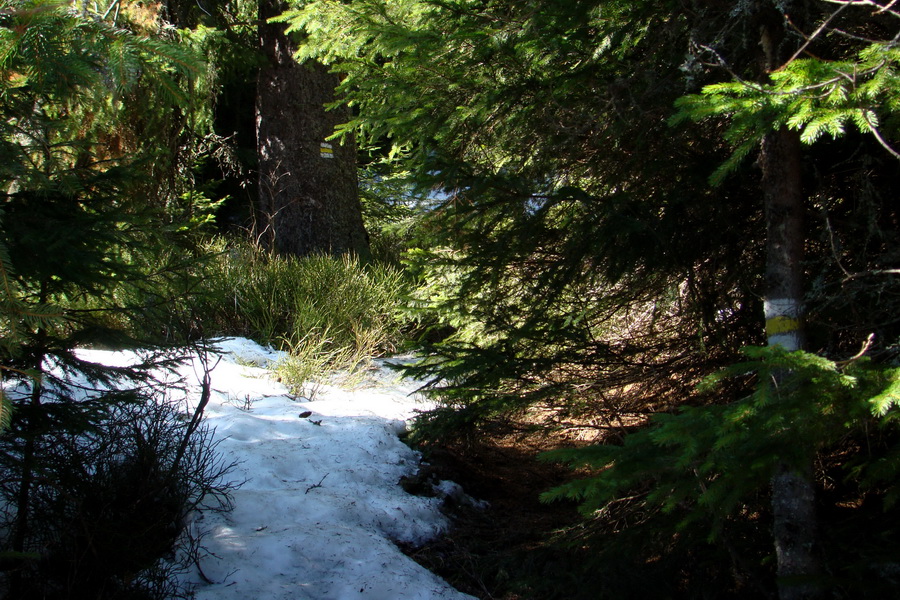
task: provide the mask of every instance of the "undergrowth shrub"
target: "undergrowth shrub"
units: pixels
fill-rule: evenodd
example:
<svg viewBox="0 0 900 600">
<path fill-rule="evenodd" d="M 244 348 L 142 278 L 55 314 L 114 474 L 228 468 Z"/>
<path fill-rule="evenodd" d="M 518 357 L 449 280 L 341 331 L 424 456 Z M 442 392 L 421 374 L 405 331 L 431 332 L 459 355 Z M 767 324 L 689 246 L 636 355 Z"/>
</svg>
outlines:
<svg viewBox="0 0 900 600">
<path fill-rule="evenodd" d="M 894 525 L 900 498 L 897 419 L 900 400 L 900 369 L 861 357 L 839 363 L 805 351 L 789 352 L 776 346 L 744 348 L 745 359 L 705 379 L 702 390 L 710 391 L 733 379 L 752 380 L 752 393 L 731 403 L 683 407 L 676 413 L 659 413 L 648 426 L 625 435 L 622 443 L 558 449 L 542 456 L 582 469 L 583 476 L 542 494 L 542 500 L 578 500 L 585 515 L 594 521 L 599 534 L 591 542 L 597 553 L 634 558 L 644 554 L 645 563 L 658 567 L 667 553 L 680 557 L 693 555 L 692 581 L 687 575 L 682 583 L 691 593 L 685 597 L 708 597 L 711 574 L 733 572 L 735 588 L 722 597 L 756 597 L 775 594 L 771 587 L 774 545 L 764 546 L 766 523 L 774 520 L 767 507 L 767 489 L 780 464 L 803 465 L 805 448 L 815 447 L 824 573 L 816 577 L 834 598 L 882 598 L 896 593 L 897 542 L 900 532 Z M 699 557 L 713 565 L 717 546 L 721 557 L 733 562 L 707 571 Z M 616 531 L 612 522 L 631 518 L 626 531 Z M 856 535 L 866 542 L 847 543 Z"/>
<path fill-rule="evenodd" d="M 3 546 L 16 551 L 5 554 L 7 575 L 0 584 L 0 594 L 7 598 L 69 599 L 88 598 L 99 600 L 188 598 L 191 592 L 180 583 L 176 574 L 185 570 L 199 554 L 199 538 L 187 523 L 194 510 L 230 510 L 232 483 L 223 480 L 232 467 L 216 453 L 210 430 L 204 426 L 193 428 L 181 409 L 162 389 L 111 391 L 95 390 L 95 397 L 84 399 L 82 385 L 58 382 L 38 390 L 39 397 L 30 392 L 19 404 L 9 429 L 0 440 L 0 502 L 6 509 L 0 517 Z"/>
</svg>

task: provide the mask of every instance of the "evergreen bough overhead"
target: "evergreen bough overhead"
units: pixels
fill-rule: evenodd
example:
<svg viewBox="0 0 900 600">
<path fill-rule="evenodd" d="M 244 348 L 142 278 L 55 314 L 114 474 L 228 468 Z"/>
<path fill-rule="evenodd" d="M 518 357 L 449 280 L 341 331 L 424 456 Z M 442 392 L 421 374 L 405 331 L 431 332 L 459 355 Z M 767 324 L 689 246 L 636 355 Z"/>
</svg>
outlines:
<svg viewBox="0 0 900 600">
<path fill-rule="evenodd" d="M 441 414 L 477 424 L 550 398 L 568 407 L 560 414 L 592 414 L 599 400 L 594 382 L 607 380 L 623 387 L 640 382 L 660 391 L 661 405 L 700 372 L 689 366 L 684 383 L 673 375 L 674 363 L 659 358 L 699 343 L 714 352 L 733 350 L 709 342 L 726 334 L 712 307 L 718 302 L 740 306 L 747 274 L 719 270 L 726 263 L 757 260 L 758 246 L 737 247 L 724 241 L 728 226 L 716 227 L 712 235 L 691 235 L 712 222 L 750 227 L 757 216 L 741 198 L 745 190 L 709 191 L 695 155 L 718 161 L 718 149 L 695 131 L 673 132 L 666 123 L 673 101 L 683 93 L 676 44 L 688 25 L 671 4 L 655 5 L 640 2 L 502 3 L 385 2 L 367 0 L 352 3 L 312 2 L 282 17 L 307 36 L 298 56 L 320 59 L 342 74 L 342 94 L 357 112 L 345 129 L 410 173 L 419 193 L 434 192 L 427 230 L 432 237 L 409 258 L 422 277 L 434 283 L 421 298 L 465 329 L 437 350 L 443 361 L 431 371 L 455 408 Z M 744 329 L 753 305 L 749 303 L 731 316 Z M 639 374 L 656 362 L 658 377 L 649 382 Z M 685 303 L 677 290 L 686 278 L 694 283 L 681 289 L 692 298 Z M 651 338 L 656 329 L 673 332 L 671 339 Z M 645 410 L 624 402 L 625 412 Z M 621 310 L 636 307 L 628 318 Z"/>
<path fill-rule="evenodd" d="M 803 48 L 812 51 L 825 44 L 846 45 L 847 39 L 867 42 L 854 50 L 852 45 L 839 58 L 827 59 L 807 55 L 806 51 L 798 51 L 788 62 L 768 74 L 768 81 L 756 82 L 739 78 L 705 86 L 700 94 L 687 95 L 675 103 L 680 112 L 671 119 L 675 125 L 687 119 L 699 120 L 714 117 L 727 117 L 730 121 L 723 137 L 735 147 L 733 155 L 712 174 L 711 181 L 717 183 L 734 170 L 741 161 L 756 150 L 766 133 L 784 127 L 798 131 L 803 144 L 811 144 L 826 136 L 836 139 L 842 137 L 849 127 L 873 136 L 894 157 L 900 159 L 900 153 L 889 140 L 897 126 L 897 113 L 900 107 L 900 50 L 897 46 L 896 34 L 900 29 L 900 12 L 871 3 L 836 2 L 839 7 L 805 43 Z M 860 36 L 827 26 L 848 7 L 852 11 L 872 10 L 872 14 L 865 17 Z M 862 35 L 883 35 L 884 39 L 865 39 Z"/>
<path fill-rule="evenodd" d="M 152 190 L 153 170 L 159 168 L 164 157 L 158 148 L 165 131 L 160 116 L 185 106 L 189 79 L 203 70 L 195 51 L 172 41 L 137 34 L 116 23 L 101 20 L 98 15 L 84 16 L 64 2 L 6 2 L 0 17 L 0 110 L 5 117 L 0 125 L 0 148 L 3 158 L 0 175 L 4 191 L 0 240 L 4 249 L 7 302 L 16 300 L 30 306 L 36 314 L 48 313 L 56 318 L 8 330 L 16 340 L 8 345 L 9 356 L 16 356 L 15 343 L 24 344 L 39 331 L 45 336 L 68 336 L 72 330 L 87 326 L 99 311 L 81 310 L 102 298 L 109 310 L 122 310 L 115 304 L 121 284 L 140 285 L 142 260 L 148 260 L 167 231 L 159 226 L 166 216 L 157 209 L 166 203 L 145 195 Z M 134 112 L 135 106 L 147 108 L 155 102 L 156 115 L 148 113 L 143 124 Z M 46 303 L 68 308 L 49 311 L 38 308 Z M 10 323 L 23 321 L 15 312 L 9 315 Z"/>
</svg>

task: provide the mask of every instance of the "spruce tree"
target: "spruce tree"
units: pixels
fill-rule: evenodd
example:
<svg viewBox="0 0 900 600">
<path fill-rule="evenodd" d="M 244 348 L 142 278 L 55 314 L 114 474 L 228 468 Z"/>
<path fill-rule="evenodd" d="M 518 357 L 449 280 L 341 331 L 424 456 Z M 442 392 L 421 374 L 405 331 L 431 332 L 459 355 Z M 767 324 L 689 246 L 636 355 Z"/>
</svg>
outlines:
<svg viewBox="0 0 900 600">
<path fill-rule="evenodd" d="M 270 251 L 293 256 L 351 253 L 366 259 L 371 255 L 361 212 L 357 171 L 357 148 L 353 139 L 331 139 L 336 127 L 349 119 L 349 112 L 335 104 L 338 77 L 316 61 L 298 62 L 292 58 L 300 37 L 286 34 L 283 23 L 269 22 L 292 4 L 273 0 L 243 0 L 205 5 L 180 0 L 167 3 L 171 19 L 183 28 L 198 27 L 213 34 L 214 41 L 208 57 L 216 76 L 214 128 L 218 145 L 232 158 L 219 169 L 208 168 L 203 175 L 221 179 L 217 186 L 207 182 L 224 204 L 221 213 L 233 228 L 248 231 L 252 239 Z"/>
<path fill-rule="evenodd" d="M 734 116 L 731 132 L 744 143 L 739 148 L 745 153 L 752 138 L 760 140 L 761 184 L 766 206 L 767 238 L 767 259 L 766 326 L 769 344 L 791 351 L 804 350 L 803 322 L 806 284 L 803 266 L 806 235 L 803 225 L 805 206 L 801 167 L 801 139 L 811 143 L 825 131 L 835 136 L 843 134 L 843 122 L 854 121 L 862 131 L 871 133 L 892 153 L 876 126 L 878 119 L 869 102 L 854 106 L 856 88 L 881 88 L 866 98 L 870 101 L 885 93 L 885 88 L 866 82 L 868 78 L 879 79 L 892 66 L 890 58 L 868 69 L 857 64 L 845 72 L 847 55 L 798 60 L 804 53 L 816 49 L 826 35 L 848 35 L 836 27 L 848 3 L 822 13 L 810 37 L 786 41 L 788 24 L 795 28 L 807 23 L 791 21 L 789 15 L 810 15 L 810 4 L 796 3 L 790 7 L 778 6 L 785 12 L 761 29 L 766 76 L 724 84 L 725 95 L 736 100 L 745 93 L 756 97 L 756 102 L 732 105 L 732 110 L 722 111 L 721 102 L 716 108 L 716 86 L 707 90 L 713 106 L 701 95 L 682 101 L 682 105 L 698 114 L 721 111 Z M 781 598 L 810 598 L 823 596 L 820 574 L 813 466 L 815 446 L 808 447 L 808 456 L 797 463 L 781 463 L 775 470 L 772 483 L 774 532 L 781 582 L 779 588 Z M 891 12 L 890 7 L 874 6 L 875 18 L 870 24 L 844 20 L 842 24 L 872 32 L 880 28 L 878 12 Z M 887 43 L 870 39 L 862 53 L 883 53 Z M 802 72 L 808 78 L 803 84 L 785 87 L 778 82 L 793 79 L 794 72 Z M 845 106 L 834 111 L 815 107 L 821 97 L 825 106 L 834 102 Z M 773 385 L 780 386 L 792 375 L 777 372 Z M 856 81 L 856 73 L 864 74 L 862 81 Z M 856 42 L 867 40 L 864 35 L 857 36 Z"/>
</svg>

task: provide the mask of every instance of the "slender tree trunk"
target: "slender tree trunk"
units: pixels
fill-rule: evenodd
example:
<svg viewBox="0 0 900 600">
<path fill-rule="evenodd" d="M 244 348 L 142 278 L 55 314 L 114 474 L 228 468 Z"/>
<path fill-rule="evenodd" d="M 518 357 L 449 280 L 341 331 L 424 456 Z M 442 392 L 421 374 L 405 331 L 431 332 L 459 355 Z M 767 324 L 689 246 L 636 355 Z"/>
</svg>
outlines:
<svg viewBox="0 0 900 600">
<path fill-rule="evenodd" d="M 766 235 L 766 331 L 769 345 L 779 345 L 790 351 L 802 349 L 804 343 L 801 319 L 804 284 L 802 270 L 804 235 L 803 215 L 804 201 L 802 190 L 800 157 L 801 151 L 798 132 L 782 129 L 767 135 L 762 144 L 760 160 L 762 171 L 762 185 L 765 205 Z"/>
<path fill-rule="evenodd" d="M 10 547 L 13 552 L 22 553 L 31 550 L 27 545 L 31 524 L 30 519 L 32 510 L 31 503 L 35 478 L 35 458 L 37 445 L 36 441 L 41 400 L 42 388 L 39 381 L 34 381 L 29 406 L 30 415 L 23 420 L 23 426 L 21 434 L 24 438 L 24 445 L 22 450 L 20 480 L 16 496 L 15 511 L 15 518 L 12 524 L 12 533 L 10 541 Z M 13 598 L 23 594 L 23 575 L 20 569 L 16 568 L 11 570 L 8 581 L 8 597 Z"/>
<path fill-rule="evenodd" d="M 349 115 L 345 109 L 326 111 L 325 106 L 333 101 L 338 78 L 319 63 L 310 62 L 300 65 L 293 59 L 294 45 L 285 33 L 283 24 L 266 24 L 264 20 L 281 13 L 284 7 L 276 0 L 262 0 L 259 5 L 259 44 L 266 61 L 258 75 L 256 117 L 260 193 L 257 217 L 257 237 L 263 244 L 281 254 L 300 255 L 321 252 L 336 254 L 351 252 L 365 258 L 369 256 L 368 242 L 361 215 L 356 168 L 356 147 L 352 141 L 326 142 L 336 125 L 348 120 Z"/>
<path fill-rule="evenodd" d="M 765 308 L 767 343 L 791 351 L 803 349 L 805 341 L 802 322 L 804 289 L 803 266 L 805 232 L 803 220 L 804 206 L 801 159 L 802 155 L 799 133 L 783 127 L 766 135 L 761 146 L 760 159 L 766 228 L 766 275 Z M 778 588 L 780 600 L 810 600 L 823 597 L 819 581 L 820 566 L 817 551 L 817 525 L 813 468 L 815 449 L 810 447 L 800 465 L 781 461 L 771 481 L 771 500 L 773 515 L 773 535 L 777 561 Z M 785 43 L 785 18 L 788 13 L 802 20 L 806 2 L 786 0 L 777 7 L 768 3 L 760 12 L 763 18 L 759 31 L 765 77 L 780 66 L 794 48 L 795 43 Z M 790 373 L 775 373 L 771 385 L 780 386 Z"/>
<path fill-rule="evenodd" d="M 804 234 L 803 218 L 804 200 L 802 192 L 799 133 L 784 128 L 766 135 L 762 145 L 760 161 L 763 173 L 762 182 L 767 230 L 766 296 L 765 305 L 768 344 L 781 346 L 790 351 L 802 349 L 804 344 L 802 324 L 803 310 L 802 302 L 804 285 L 802 273 Z M 777 558 L 779 597 L 783 600 L 803 600 L 821 597 L 822 591 L 818 583 L 819 563 L 816 551 L 817 526 L 813 472 L 814 449 L 810 448 L 803 464 L 780 463 L 772 480 L 773 534 Z M 776 374 L 772 385 L 779 385 L 788 374 Z"/>
</svg>

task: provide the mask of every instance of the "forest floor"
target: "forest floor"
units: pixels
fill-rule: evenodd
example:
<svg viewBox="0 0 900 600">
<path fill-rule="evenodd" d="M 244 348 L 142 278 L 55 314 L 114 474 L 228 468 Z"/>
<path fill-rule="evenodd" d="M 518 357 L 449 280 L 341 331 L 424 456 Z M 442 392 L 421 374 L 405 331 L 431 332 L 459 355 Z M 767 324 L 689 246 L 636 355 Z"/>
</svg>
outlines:
<svg viewBox="0 0 900 600">
<path fill-rule="evenodd" d="M 460 484 L 468 495 L 488 503 L 488 507 L 451 506 L 446 509 L 453 524 L 449 532 L 417 548 L 406 548 L 407 554 L 461 591 L 485 600 L 531 600 L 555 598 L 575 598 L 585 591 L 583 582 L 561 580 L 560 574 L 572 572 L 570 561 L 577 560 L 583 549 L 570 544 L 584 524 L 584 517 L 580 515 L 574 502 L 542 503 L 538 497 L 541 493 L 572 478 L 572 470 L 562 465 L 538 461 L 538 454 L 570 442 L 526 430 L 525 424 L 510 424 L 491 433 L 486 433 L 473 440 L 423 449 L 425 458 L 436 479 L 448 479 Z"/>
</svg>

